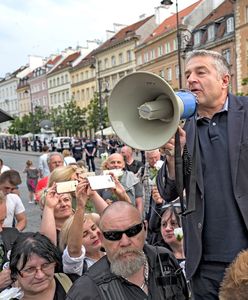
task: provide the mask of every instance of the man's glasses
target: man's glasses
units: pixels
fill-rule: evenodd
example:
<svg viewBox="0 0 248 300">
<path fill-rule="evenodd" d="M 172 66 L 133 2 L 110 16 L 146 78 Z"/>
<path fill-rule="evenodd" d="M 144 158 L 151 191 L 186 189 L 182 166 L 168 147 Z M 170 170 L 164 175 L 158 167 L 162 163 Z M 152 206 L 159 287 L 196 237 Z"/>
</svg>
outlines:
<svg viewBox="0 0 248 300">
<path fill-rule="evenodd" d="M 123 231 L 109 231 L 103 232 L 103 237 L 104 235 L 105 239 L 112 241 L 118 241 L 123 237 L 121 236 L 125 233 L 129 238 L 132 237 L 136 236 L 137 234 L 141 232 L 143 225 L 143 223 L 142 223 L 135 225 Z"/>
<path fill-rule="evenodd" d="M 37 272 L 39 270 L 46 274 L 48 273 L 55 267 L 56 263 L 54 262 L 52 263 L 45 263 L 43 264 L 39 267 L 31 267 L 24 269 L 20 271 L 18 271 L 21 276 L 24 277 L 34 276 Z"/>
</svg>

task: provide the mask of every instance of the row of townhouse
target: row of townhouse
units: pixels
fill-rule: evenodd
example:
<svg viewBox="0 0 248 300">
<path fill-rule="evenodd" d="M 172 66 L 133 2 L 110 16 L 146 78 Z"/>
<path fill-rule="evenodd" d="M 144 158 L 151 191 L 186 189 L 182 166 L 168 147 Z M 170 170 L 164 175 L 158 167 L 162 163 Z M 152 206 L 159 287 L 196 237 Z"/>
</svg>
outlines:
<svg viewBox="0 0 248 300">
<path fill-rule="evenodd" d="M 176 14 L 165 19 L 158 25 L 155 14 L 128 26 L 123 26 L 101 45 L 95 43 L 85 49 L 68 49 L 59 55 L 50 57 L 35 67 L 30 65 L 22 70 L 18 70 L 0 81 L 0 107 L 11 114 L 22 116 L 40 106 L 46 109 L 62 106 L 73 99 L 81 107 L 87 107 L 95 92 L 101 93 L 101 99 L 106 100 L 108 95 L 105 91 L 111 91 L 117 82 L 127 74 L 137 71 L 147 71 L 152 72 L 162 77 L 176 90 L 185 85 L 184 70 L 185 57 L 188 51 L 196 49 L 208 49 L 218 51 L 224 55 L 229 62 L 232 76 L 230 89 L 235 93 L 248 93 L 247 85 L 242 85 L 242 80 L 248 77 L 248 0 L 201 0 L 178 12 L 178 20 Z"/>
</svg>

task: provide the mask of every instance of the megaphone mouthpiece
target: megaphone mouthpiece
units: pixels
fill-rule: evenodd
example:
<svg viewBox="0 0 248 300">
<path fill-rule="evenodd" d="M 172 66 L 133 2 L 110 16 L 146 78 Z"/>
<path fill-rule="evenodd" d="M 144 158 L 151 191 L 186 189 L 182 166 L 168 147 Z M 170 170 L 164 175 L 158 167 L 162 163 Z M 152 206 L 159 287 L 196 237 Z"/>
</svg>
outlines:
<svg viewBox="0 0 248 300">
<path fill-rule="evenodd" d="M 140 117 L 147 120 L 156 120 L 158 119 L 167 122 L 171 121 L 173 117 L 173 111 L 174 111 L 172 102 L 164 95 L 161 95 L 158 97 L 153 101 L 147 102 L 141 105 L 138 109 Z"/>
</svg>

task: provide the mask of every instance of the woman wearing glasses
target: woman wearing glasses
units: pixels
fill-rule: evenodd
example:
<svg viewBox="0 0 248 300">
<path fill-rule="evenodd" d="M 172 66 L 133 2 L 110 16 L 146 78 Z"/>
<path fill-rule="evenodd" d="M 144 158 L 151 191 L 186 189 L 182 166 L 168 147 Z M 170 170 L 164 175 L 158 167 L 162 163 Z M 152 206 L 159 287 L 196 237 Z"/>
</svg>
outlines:
<svg viewBox="0 0 248 300">
<path fill-rule="evenodd" d="M 27 232 L 20 235 L 15 242 L 12 249 L 10 259 L 10 264 L 11 278 L 21 289 L 23 293 L 22 300 L 42 300 L 40 299 L 49 300 L 62 300 L 66 298 L 66 294 L 72 284 L 70 279 L 67 275 L 60 273 L 55 274 L 55 271 L 59 266 L 61 262 L 60 257 L 60 253 L 53 243 L 45 236 L 38 233 Z"/>
</svg>

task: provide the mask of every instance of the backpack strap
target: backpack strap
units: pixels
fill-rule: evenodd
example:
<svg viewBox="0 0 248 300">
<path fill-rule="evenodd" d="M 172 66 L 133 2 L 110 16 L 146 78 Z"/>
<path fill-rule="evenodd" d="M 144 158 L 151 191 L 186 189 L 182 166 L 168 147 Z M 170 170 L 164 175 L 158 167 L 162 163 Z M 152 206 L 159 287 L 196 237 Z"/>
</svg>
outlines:
<svg viewBox="0 0 248 300">
<path fill-rule="evenodd" d="M 66 293 L 67 294 L 69 290 L 72 285 L 72 281 L 71 280 L 66 274 L 62 273 L 56 273 L 54 274 L 56 278 L 62 286 L 64 289 L 64 290 Z"/>
</svg>

